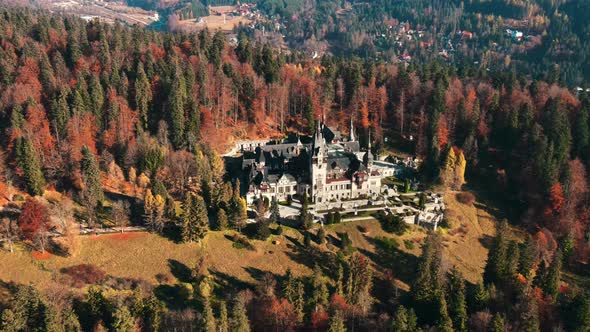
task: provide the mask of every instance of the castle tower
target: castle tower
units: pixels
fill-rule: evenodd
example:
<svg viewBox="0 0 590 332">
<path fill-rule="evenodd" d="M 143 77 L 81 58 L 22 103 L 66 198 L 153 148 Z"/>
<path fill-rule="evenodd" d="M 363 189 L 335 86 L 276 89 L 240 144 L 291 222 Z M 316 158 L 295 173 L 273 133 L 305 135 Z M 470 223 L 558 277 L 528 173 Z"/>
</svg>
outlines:
<svg viewBox="0 0 590 332">
<path fill-rule="evenodd" d="M 326 180 L 327 164 L 326 147 L 322 132 L 318 124 L 316 131 L 313 144 L 310 170 L 311 184 L 311 194 L 310 196 L 313 202 L 322 202 L 323 200 L 324 189 Z"/>
<path fill-rule="evenodd" d="M 371 151 L 371 131 L 369 130 L 368 140 L 368 144 L 367 151 L 363 159 L 363 161 L 366 167 L 370 169 L 372 167 L 373 163 L 374 157 Z"/>
<path fill-rule="evenodd" d="M 354 129 L 353 118 L 351 115 L 350 122 L 350 141 L 353 142 L 355 141 Z"/>
</svg>

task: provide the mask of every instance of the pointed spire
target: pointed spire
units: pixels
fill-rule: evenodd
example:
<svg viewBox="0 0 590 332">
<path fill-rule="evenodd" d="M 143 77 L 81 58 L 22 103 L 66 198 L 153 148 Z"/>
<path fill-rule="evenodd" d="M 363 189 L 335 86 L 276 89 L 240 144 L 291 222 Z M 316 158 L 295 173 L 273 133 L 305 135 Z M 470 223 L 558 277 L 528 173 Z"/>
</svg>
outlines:
<svg viewBox="0 0 590 332">
<path fill-rule="evenodd" d="M 371 148 L 371 130 L 369 127 L 368 140 L 368 149 L 370 152 Z"/>
<path fill-rule="evenodd" d="M 353 142 L 355 141 L 354 128 L 353 118 L 351 114 L 350 123 L 350 141 Z"/>
</svg>

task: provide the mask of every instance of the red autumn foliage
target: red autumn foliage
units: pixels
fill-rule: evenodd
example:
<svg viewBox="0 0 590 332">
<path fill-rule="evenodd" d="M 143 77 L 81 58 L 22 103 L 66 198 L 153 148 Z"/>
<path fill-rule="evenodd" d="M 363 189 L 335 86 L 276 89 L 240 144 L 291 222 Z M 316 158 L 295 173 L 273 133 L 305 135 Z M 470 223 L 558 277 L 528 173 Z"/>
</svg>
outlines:
<svg viewBox="0 0 590 332">
<path fill-rule="evenodd" d="M 326 311 L 322 306 L 318 306 L 317 310 L 313 311 L 311 315 L 310 322 L 311 327 L 316 330 L 319 331 L 323 331 L 327 330 L 328 325 L 329 321 L 329 315 Z"/>
<path fill-rule="evenodd" d="M 81 150 L 83 146 L 87 146 L 92 152 L 96 154 L 96 131 L 97 133 L 95 117 L 91 113 L 87 112 L 82 115 L 74 115 L 69 121 L 67 127 L 67 132 L 69 145 L 69 149 L 71 160 L 75 162 L 79 162 L 82 159 Z"/>
<path fill-rule="evenodd" d="M 12 87 L 12 92 L 13 102 L 17 104 L 21 104 L 31 98 L 40 104 L 41 100 L 41 96 L 42 86 L 39 80 L 39 67 L 36 61 L 32 58 L 27 58 L 17 72 L 17 76 L 14 84 Z"/>
<path fill-rule="evenodd" d="M 25 202 L 21 213 L 17 221 L 17 223 L 24 237 L 28 240 L 34 240 L 39 232 L 49 229 L 50 221 L 47 209 L 43 204 L 36 199 L 28 197 Z"/>
<path fill-rule="evenodd" d="M 538 252 L 541 260 L 543 260 L 548 264 L 550 263 L 552 258 L 553 254 L 557 248 L 557 242 L 554 237 L 551 231 L 545 228 L 540 229 L 534 236 L 535 241 L 537 245 Z"/>
<path fill-rule="evenodd" d="M 281 299 L 274 299 L 271 305 L 270 312 L 274 320 L 275 330 L 288 331 L 293 331 L 296 327 L 298 318 L 295 312 L 294 307 L 288 300 L 283 298 Z"/>
<path fill-rule="evenodd" d="M 446 146 L 449 141 L 449 132 L 446 119 L 444 115 L 441 115 L 438 121 L 438 140 L 439 148 L 441 149 L 445 146 Z"/>
<path fill-rule="evenodd" d="M 564 205 L 565 199 L 563 190 L 561 185 L 558 181 L 551 186 L 549 196 L 549 206 L 546 208 L 545 213 L 547 215 L 559 215 Z"/>
<path fill-rule="evenodd" d="M 330 303 L 330 309 L 334 311 L 346 312 L 349 308 L 349 306 L 345 299 L 341 296 L 335 293 L 334 293 L 331 298 Z"/>
<path fill-rule="evenodd" d="M 48 118 L 47 120 L 46 112 L 42 105 L 38 104 L 27 105 L 26 114 L 27 122 L 24 129 L 31 141 L 35 150 L 42 154 L 45 160 L 51 155 L 55 144 L 55 140 L 51 133 Z"/>
<path fill-rule="evenodd" d="M 135 125 L 138 119 L 138 116 L 136 111 L 131 110 L 124 98 L 116 95 L 115 91 L 112 88 L 109 92 L 109 103 L 111 104 L 111 108 L 119 110 L 116 115 L 109 123 L 107 131 L 104 132 L 103 139 L 104 146 L 108 149 L 117 143 L 124 145 L 130 141 L 135 137 Z"/>
<path fill-rule="evenodd" d="M 70 280 L 73 287 L 80 288 L 88 284 L 98 284 L 104 281 L 106 277 L 106 273 L 94 265 L 90 264 L 80 264 L 77 265 L 61 269 L 60 272 L 67 275 L 71 278 Z"/>
</svg>

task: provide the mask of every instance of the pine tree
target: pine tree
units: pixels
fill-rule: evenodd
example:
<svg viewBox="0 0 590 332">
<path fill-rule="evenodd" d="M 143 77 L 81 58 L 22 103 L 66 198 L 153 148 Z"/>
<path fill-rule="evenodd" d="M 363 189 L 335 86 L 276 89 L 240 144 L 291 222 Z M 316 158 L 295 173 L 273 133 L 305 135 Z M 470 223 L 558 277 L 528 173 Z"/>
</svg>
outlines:
<svg viewBox="0 0 590 332">
<path fill-rule="evenodd" d="M 391 332 L 407 332 L 408 330 L 408 315 L 407 310 L 403 305 L 399 305 L 395 312 L 393 317 L 392 319 L 392 323 L 390 329 Z"/>
<path fill-rule="evenodd" d="M 438 291 L 438 295 L 436 297 L 436 303 L 438 310 L 438 318 L 436 324 L 438 331 L 443 332 L 453 332 L 453 327 L 452 322 L 449 316 L 447 305 L 444 295 L 443 291 Z"/>
<path fill-rule="evenodd" d="M 279 222 L 280 218 L 280 214 L 278 202 L 275 196 L 273 196 L 270 207 L 270 221 L 271 223 L 275 223 Z"/>
<path fill-rule="evenodd" d="M 490 329 L 490 332 L 503 332 L 507 329 L 505 329 L 505 325 L 504 318 L 498 313 L 497 312 L 494 316 Z"/>
<path fill-rule="evenodd" d="M 140 124 L 143 129 L 148 129 L 148 123 L 150 104 L 152 100 L 152 92 L 149 81 L 145 72 L 142 62 L 138 62 L 137 69 L 137 77 L 135 81 L 135 105 L 139 113 Z"/>
<path fill-rule="evenodd" d="M 104 125 L 103 121 L 104 117 L 104 111 L 103 109 L 105 102 L 104 90 L 100 82 L 100 80 L 97 74 L 93 74 L 91 77 L 89 89 L 91 106 L 91 109 L 95 117 L 99 129 L 104 129 Z"/>
<path fill-rule="evenodd" d="M 250 323 L 248 319 L 246 308 L 244 302 L 238 299 L 234 305 L 232 312 L 232 322 L 233 320 L 232 329 L 233 332 L 250 332 Z"/>
<path fill-rule="evenodd" d="M 541 287 L 546 294 L 551 296 L 554 301 L 556 300 L 559 290 L 561 273 L 562 259 L 562 255 L 559 249 L 554 255 L 551 263 L 546 273 L 542 274 L 539 286 Z"/>
<path fill-rule="evenodd" d="M 439 316 L 441 314 L 436 311 L 438 307 L 436 306 L 441 288 L 439 279 L 441 254 L 441 239 L 439 233 L 431 233 L 426 240 L 423 246 L 422 254 L 419 260 L 417 274 L 412 287 L 412 296 L 416 304 L 416 308 L 421 319 L 431 319 Z"/>
<path fill-rule="evenodd" d="M 344 319 L 343 320 L 342 314 L 338 311 L 336 311 L 330 318 L 329 327 L 328 332 L 345 332 L 347 331 Z"/>
<path fill-rule="evenodd" d="M 488 254 L 488 259 L 484 271 L 484 281 L 486 284 L 491 283 L 496 283 L 504 280 L 506 269 L 505 269 L 507 260 L 508 242 L 506 238 L 507 227 L 507 223 L 505 220 L 496 225 L 496 234 Z"/>
<path fill-rule="evenodd" d="M 225 301 L 221 301 L 219 304 L 219 317 L 218 328 L 218 332 L 229 332 L 229 326 L 228 315 L 227 306 Z"/>
<path fill-rule="evenodd" d="M 454 267 L 449 274 L 447 286 L 448 312 L 452 320 L 454 330 L 460 332 L 467 331 L 467 309 L 465 295 L 465 286 L 463 277 L 459 271 Z"/>
<path fill-rule="evenodd" d="M 216 332 L 217 328 L 216 327 L 216 323 L 209 297 L 207 296 L 206 296 L 203 301 L 203 309 L 201 326 L 201 330 L 204 332 Z"/>
<path fill-rule="evenodd" d="M 104 200 L 104 194 L 102 189 L 100 169 L 99 170 L 98 164 L 94 155 L 90 149 L 86 146 L 82 146 L 82 152 L 81 169 L 83 180 L 85 186 L 85 190 L 95 202 Z"/>
<path fill-rule="evenodd" d="M 540 331 L 539 314 L 538 309 L 538 305 L 537 301 L 535 297 L 532 293 L 532 289 L 528 286 L 519 297 L 518 301 L 515 308 L 518 315 L 517 322 L 519 322 L 519 326 L 517 328 L 518 331 L 529 332 L 536 332 Z"/>
<path fill-rule="evenodd" d="M 203 199 L 201 196 L 188 193 L 183 206 L 182 229 L 182 238 L 184 242 L 194 242 L 192 241 L 200 242 L 206 235 L 209 225 L 209 221 L 207 215 L 207 210 Z"/>
<path fill-rule="evenodd" d="M 530 233 L 527 237 L 520 250 L 519 263 L 519 273 L 528 279 L 531 275 L 533 269 L 536 264 L 537 260 L 537 245 L 534 240 Z"/>
<path fill-rule="evenodd" d="M 228 218 L 224 209 L 223 208 L 219 208 L 217 212 L 216 221 L 216 227 L 215 229 L 220 231 L 223 230 L 227 229 L 228 225 Z"/>
<path fill-rule="evenodd" d="M 113 315 L 113 323 L 112 330 L 116 332 L 131 332 L 135 331 L 134 321 L 133 317 L 126 306 L 120 305 L 116 310 Z"/>
<path fill-rule="evenodd" d="M 168 99 L 169 114 L 170 118 L 171 140 L 175 148 L 182 148 L 184 144 L 185 122 L 185 106 L 184 101 L 186 94 L 185 82 L 179 65 L 177 64 L 172 82 Z"/>
<path fill-rule="evenodd" d="M 312 227 L 313 217 L 308 211 L 309 207 L 308 208 L 309 204 L 307 193 L 303 194 L 302 202 L 302 206 L 299 217 L 299 221 L 302 229 L 304 230 L 308 230 Z"/>
<path fill-rule="evenodd" d="M 339 264 L 338 267 L 338 274 L 336 284 L 336 294 L 341 295 L 339 296 L 344 296 L 344 290 L 343 286 L 344 280 L 344 272 L 342 264 Z"/>
<path fill-rule="evenodd" d="M 44 190 L 43 189 L 46 183 L 41 169 L 41 165 L 37 154 L 31 142 L 28 138 L 23 138 L 18 140 L 17 144 L 18 152 L 18 162 L 19 166 L 23 171 L 27 191 L 32 195 L 42 195 Z"/>
<path fill-rule="evenodd" d="M 320 306 L 326 307 L 328 305 L 329 297 L 328 289 L 326 283 L 325 279 L 321 270 L 317 263 L 314 267 L 311 284 L 312 284 L 312 292 L 310 302 L 316 309 Z"/>
<path fill-rule="evenodd" d="M 470 308 L 471 308 L 475 311 L 479 311 L 483 310 L 488 307 L 487 306 L 489 301 L 489 293 L 482 282 L 476 283 L 476 287 L 473 293 L 472 306 L 470 303 Z"/>
</svg>

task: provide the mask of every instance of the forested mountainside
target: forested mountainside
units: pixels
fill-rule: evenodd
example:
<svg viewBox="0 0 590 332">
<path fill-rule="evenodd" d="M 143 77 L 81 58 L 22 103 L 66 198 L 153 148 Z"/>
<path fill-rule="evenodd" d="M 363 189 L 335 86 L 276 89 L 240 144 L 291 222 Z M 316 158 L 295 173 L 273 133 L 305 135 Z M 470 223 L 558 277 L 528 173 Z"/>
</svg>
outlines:
<svg viewBox="0 0 590 332">
<path fill-rule="evenodd" d="M 493 75 L 484 70 L 463 70 L 435 59 L 420 66 L 334 57 L 311 60 L 297 54 L 286 56 L 241 34 L 236 47 L 230 46 L 223 34 L 204 31 L 192 34 L 166 33 L 57 16 L 38 11 L 2 8 L 0 12 L 0 203 L 24 210 L 18 220 L 21 236 L 44 249 L 47 239 L 41 234 L 54 229 L 67 230 L 70 226 L 53 224 L 39 196 L 46 191 L 59 192 L 84 208 L 76 218 L 92 226 L 123 220 L 112 214 L 126 209 L 105 192 L 135 197 L 131 223 L 147 226 L 158 234 L 168 225 L 180 225 L 182 241 L 200 241 L 210 228 L 232 227 L 241 232 L 246 220 L 246 203 L 240 195 L 239 180 L 225 173 L 221 153 L 236 139 L 286 135 L 287 131 L 311 134 L 319 118 L 346 133 L 352 117 L 364 146 L 370 133 L 376 151 L 398 148 L 425 159 L 421 177 L 434 182 L 451 166 L 458 151 L 466 157 L 468 180 L 505 204 L 512 223 L 536 235 L 519 244 L 511 240 L 504 222 L 497 227 L 482 283 L 466 294 L 464 280 L 457 271 L 441 266 L 443 244 L 437 232 L 426 238 L 410 290 L 401 297 L 396 287 L 381 273 L 373 288 L 373 270 L 363 255 L 348 251 L 349 241 L 342 237 L 342 251 L 327 258 L 328 264 L 315 268 L 312 277 L 264 275 L 254 291 L 242 291 L 236 297 L 205 272 L 201 261 L 187 279 L 196 288 L 177 290 L 182 303 L 164 308 L 158 297 L 136 293 L 123 299 L 111 300 L 106 291 L 93 288 L 70 304 L 21 285 L 2 313 L 1 331 L 43 330 L 107 328 L 114 331 L 157 330 L 157 326 L 205 326 L 207 330 L 277 330 L 312 329 L 337 331 L 378 328 L 409 332 L 435 325 L 440 331 L 488 330 L 539 331 L 562 327 L 572 330 L 589 328 L 590 303 L 582 287 L 559 287 L 561 269 L 583 273 L 590 252 L 589 237 L 587 169 L 590 154 L 589 101 L 585 94 L 577 96 L 556 83 L 528 79 L 512 73 Z M 7 219 L 2 229 L 12 239 L 16 223 Z M 262 222 L 260 231 L 268 236 L 268 224 Z M 184 314 L 184 308 L 198 315 Z"/>
<path fill-rule="evenodd" d="M 381 58 L 390 61 L 403 55 L 412 55 L 412 62 L 427 63 L 435 59 L 442 59 L 470 70 L 513 71 L 530 75 L 534 78 L 564 83 L 573 86 L 587 84 L 590 74 L 587 58 L 589 53 L 590 37 L 589 2 L 582 0 L 550 1 L 541 0 L 529 1 L 499 0 L 449 1 L 432 0 L 326 1 L 291 1 L 259 0 L 257 6 L 270 16 L 278 15 L 286 26 L 280 31 L 293 46 L 311 53 L 315 51 L 327 51 L 343 55 L 355 55 L 368 58 Z"/>
</svg>

